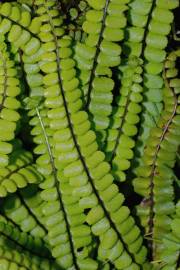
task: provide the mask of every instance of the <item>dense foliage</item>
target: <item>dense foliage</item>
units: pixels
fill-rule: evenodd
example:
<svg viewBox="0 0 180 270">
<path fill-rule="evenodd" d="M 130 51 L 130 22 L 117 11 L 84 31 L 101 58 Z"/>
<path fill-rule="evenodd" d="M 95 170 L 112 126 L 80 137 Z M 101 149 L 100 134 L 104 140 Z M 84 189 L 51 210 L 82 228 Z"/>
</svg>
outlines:
<svg viewBox="0 0 180 270">
<path fill-rule="evenodd" d="M 19 0 L 0 3 L 0 203 L 0 270 L 108 270 L 112 269 L 133 270 L 180 270 L 180 185 L 178 177 L 180 134 L 180 81 L 178 68 L 180 53 L 175 15 L 179 9 L 179 0 L 83 0 L 79 1 L 63 0 Z"/>
</svg>

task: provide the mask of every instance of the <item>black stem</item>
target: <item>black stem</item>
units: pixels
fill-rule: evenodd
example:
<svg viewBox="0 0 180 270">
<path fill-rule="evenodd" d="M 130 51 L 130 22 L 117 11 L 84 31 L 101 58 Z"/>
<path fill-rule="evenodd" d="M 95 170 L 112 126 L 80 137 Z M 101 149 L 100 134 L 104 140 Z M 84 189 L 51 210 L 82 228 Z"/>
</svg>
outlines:
<svg viewBox="0 0 180 270">
<path fill-rule="evenodd" d="M 107 16 L 107 12 L 108 6 L 110 2 L 110 0 L 106 0 L 106 2 L 105 6 L 103 10 L 103 16 L 101 30 L 99 36 L 98 42 L 96 48 L 96 52 L 94 57 L 93 64 L 91 71 L 89 83 L 88 88 L 87 96 L 87 100 L 85 105 L 85 109 L 88 110 L 91 100 L 91 98 L 92 86 L 95 75 L 95 71 L 98 63 L 97 62 L 98 57 L 100 52 L 100 46 L 103 39 L 103 35 L 105 28 L 105 21 Z"/>
<path fill-rule="evenodd" d="M 38 226 L 42 228 L 45 232 L 47 235 L 48 231 L 46 228 L 40 221 L 33 212 L 27 204 L 22 195 L 18 190 L 16 193 L 21 202 L 21 204 L 25 207 L 28 212 L 33 218 L 36 222 Z"/>
</svg>

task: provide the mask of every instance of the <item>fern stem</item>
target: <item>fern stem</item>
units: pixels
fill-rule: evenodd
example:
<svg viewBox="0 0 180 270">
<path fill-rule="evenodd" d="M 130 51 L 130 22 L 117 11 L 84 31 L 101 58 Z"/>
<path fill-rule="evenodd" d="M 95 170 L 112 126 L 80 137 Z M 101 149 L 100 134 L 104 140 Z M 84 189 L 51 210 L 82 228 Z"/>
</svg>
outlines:
<svg viewBox="0 0 180 270">
<path fill-rule="evenodd" d="M 33 212 L 28 206 L 23 197 L 19 191 L 17 191 L 17 195 L 19 198 L 22 204 L 26 209 L 28 212 L 34 219 L 39 226 L 44 230 L 47 235 L 48 231 L 46 228 L 40 221 Z"/>
<path fill-rule="evenodd" d="M 89 83 L 88 87 L 87 96 L 87 101 L 85 105 L 85 110 L 88 110 L 91 100 L 91 94 L 93 81 L 95 76 L 95 72 L 97 65 L 97 61 L 100 51 L 100 46 L 103 38 L 103 34 L 105 29 L 105 21 L 107 16 L 107 12 L 108 6 L 110 2 L 110 0 L 106 0 L 106 2 L 105 6 L 103 10 L 103 16 L 101 30 L 100 32 L 98 41 L 96 51 L 93 62 L 92 70 L 91 71 Z"/>
<path fill-rule="evenodd" d="M 128 106 L 130 102 L 130 97 L 131 91 L 129 91 L 127 98 L 127 99 L 124 112 L 120 122 L 120 125 L 118 129 L 118 133 L 116 138 L 116 142 L 113 151 L 112 149 L 112 154 L 110 162 L 112 167 L 112 162 L 116 154 L 116 151 L 119 145 L 121 134 L 122 136 L 122 128 L 124 124 L 126 115 L 128 110 Z"/>
<path fill-rule="evenodd" d="M 143 60 L 144 56 L 144 53 L 146 45 L 146 39 L 149 31 L 149 27 L 148 29 L 151 20 L 152 18 L 152 14 L 156 4 L 156 0 L 153 0 L 152 3 L 151 8 L 149 12 L 145 28 L 144 35 L 142 42 L 142 47 L 141 56 L 140 56 Z"/>
<path fill-rule="evenodd" d="M 4 86 L 3 84 L 4 89 L 2 97 L 2 100 L 0 104 L 0 114 L 1 112 L 4 107 L 4 103 L 6 99 L 7 95 L 7 86 L 8 88 L 7 82 L 7 78 L 8 80 L 7 75 L 7 69 L 6 62 L 4 58 L 2 52 L 1 55 L 2 60 L 3 64 L 3 67 L 5 75 Z"/>
</svg>

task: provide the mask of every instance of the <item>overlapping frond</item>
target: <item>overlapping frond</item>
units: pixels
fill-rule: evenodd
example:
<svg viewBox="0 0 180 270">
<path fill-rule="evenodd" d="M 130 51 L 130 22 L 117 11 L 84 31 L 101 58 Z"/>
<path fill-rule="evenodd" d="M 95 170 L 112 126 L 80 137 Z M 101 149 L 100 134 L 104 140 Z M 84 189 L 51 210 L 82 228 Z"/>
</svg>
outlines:
<svg viewBox="0 0 180 270">
<path fill-rule="evenodd" d="M 173 82 L 177 80 L 176 78 L 175 66 L 172 71 L 172 65 L 176 60 L 179 54 L 174 52 L 169 55 L 165 64 L 164 78 L 165 80 L 165 87 L 163 91 L 164 97 L 164 109 L 158 122 L 156 127 L 152 128 L 143 154 L 143 164 L 137 168 L 136 172 L 138 177 L 134 180 L 134 185 L 135 191 L 145 198 L 138 207 L 138 213 L 141 218 L 143 226 L 145 227 L 146 233 L 150 241 L 150 246 L 153 246 L 153 257 L 156 259 L 160 257 L 162 246 L 161 242 L 156 241 L 156 239 L 162 239 L 163 235 L 169 232 L 170 228 L 170 216 L 175 212 L 174 197 L 174 187 L 173 189 L 174 175 L 173 168 L 176 161 L 176 155 L 179 145 L 179 88 L 173 88 Z"/>
</svg>

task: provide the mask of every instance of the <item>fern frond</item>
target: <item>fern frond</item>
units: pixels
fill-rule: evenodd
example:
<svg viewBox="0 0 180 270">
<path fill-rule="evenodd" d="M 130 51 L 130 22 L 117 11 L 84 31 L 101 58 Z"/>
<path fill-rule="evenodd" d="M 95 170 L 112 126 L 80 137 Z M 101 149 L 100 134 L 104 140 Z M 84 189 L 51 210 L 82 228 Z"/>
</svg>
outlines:
<svg viewBox="0 0 180 270">
<path fill-rule="evenodd" d="M 41 198 L 40 197 L 40 193 L 35 185 L 32 185 L 22 190 L 17 193 L 7 197 L 3 202 L 3 206 L 1 212 L 2 213 L 8 218 L 21 228 L 22 231 L 29 233 L 33 236 L 42 238 L 46 240 L 47 233 L 47 229 L 44 224 L 44 219 L 42 211 L 44 204 Z"/>
<path fill-rule="evenodd" d="M 22 149 L 18 149 L 11 154 L 9 162 L 9 165 L 5 168 L 0 169 L 0 197 L 6 197 L 8 193 L 12 193 L 16 192 L 18 188 L 23 188 L 27 186 L 29 184 L 38 183 L 42 181 L 43 177 L 37 171 L 35 164 L 33 164 L 33 158 L 30 152 L 26 151 Z"/>
<path fill-rule="evenodd" d="M 139 114 L 141 111 L 141 103 L 143 98 L 142 93 L 143 89 L 141 85 L 142 79 L 141 72 L 142 74 L 142 60 L 134 56 L 130 56 L 125 66 L 121 66 L 122 69 L 121 86 L 119 95 L 116 100 L 117 105 L 114 109 L 113 113 L 111 116 L 111 121 L 110 126 L 107 132 L 104 149 L 106 153 L 107 160 L 110 162 L 115 179 L 121 181 L 126 181 L 126 175 L 125 171 L 130 168 L 130 161 L 134 155 L 133 150 L 135 143 L 133 137 L 137 134 L 138 130 L 136 126 L 140 120 Z"/>
<path fill-rule="evenodd" d="M 53 155 L 52 138 L 52 133 L 49 128 L 49 120 L 47 116 L 48 109 L 36 108 L 36 110 L 30 112 L 30 115 L 34 115 L 30 122 L 34 127 L 31 134 L 35 135 L 34 140 L 38 145 L 35 149 L 35 153 L 41 156 L 37 160 L 37 162 L 39 169 L 46 177 L 45 182 L 40 185 L 44 191 L 40 194 L 45 202 L 42 211 L 45 217 L 44 222 L 48 230 L 48 240 L 53 249 L 52 250 L 52 254 L 56 257 L 58 262 L 61 266 L 68 267 L 72 264 L 79 270 L 79 264 L 83 266 L 83 261 L 88 255 L 90 246 L 88 247 L 91 242 L 90 229 L 84 224 L 85 220 L 85 216 L 82 209 L 77 205 L 78 197 L 75 197 L 73 200 L 67 197 L 71 194 L 71 188 L 66 182 L 62 183 L 60 182 L 61 177 L 57 172 Z M 86 259 L 86 263 L 89 263 L 92 267 L 96 267 L 96 264 L 93 266 L 92 261 Z M 71 210 L 72 202 L 73 204 L 73 209 Z M 61 222 L 62 226 L 59 226 L 59 222 Z"/>
<path fill-rule="evenodd" d="M 97 2 L 89 0 L 87 1 L 91 8 L 86 14 L 86 20 L 83 25 L 83 29 L 88 35 L 84 43 L 77 44 L 76 49 L 76 55 L 75 55 L 80 73 L 81 88 L 83 92 L 85 102 L 84 108 L 89 110 L 92 115 L 92 119 L 95 127 L 95 130 L 101 133 L 107 129 L 109 125 L 109 117 L 112 111 L 112 100 L 113 98 L 112 91 L 114 87 L 114 82 L 112 78 L 112 72 L 111 68 L 120 65 L 120 60 L 121 48 L 118 41 L 122 41 L 124 37 L 123 30 L 126 25 L 126 19 L 124 13 L 128 8 L 126 4 L 130 1 L 126 0 L 120 2 L 107 0 Z"/>
<path fill-rule="evenodd" d="M 1 19 L 0 26 L 0 33 L 5 35 L 6 39 L 11 45 L 11 50 L 14 55 L 18 55 L 17 54 L 20 49 L 22 52 L 22 58 L 24 65 L 24 70 L 28 73 L 27 78 L 29 84 L 32 90 L 32 93 L 36 93 L 43 92 L 40 87 L 42 84 L 42 77 L 40 73 L 37 72 L 41 69 L 36 65 L 40 58 L 39 58 L 42 53 L 41 43 L 39 35 L 40 28 L 41 26 L 41 22 L 38 17 L 32 18 L 30 11 L 15 3 L 0 3 L 0 15 Z"/>
<path fill-rule="evenodd" d="M 40 257 L 28 251 L 28 248 L 26 247 L 22 249 L 21 244 L 17 244 L 17 240 L 13 242 L 13 241 L 6 237 L 1 235 L 0 242 L 0 267 L 3 269 L 11 270 L 15 269 L 22 270 L 39 270 L 37 269 L 46 270 L 60 270 L 59 266 L 52 260 L 47 259 L 47 257 L 43 257 L 40 253 Z M 28 244 L 33 246 L 34 243 L 32 241 Z M 25 233 L 22 237 L 21 238 L 25 237 Z M 22 238 L 21 241 L 22 243 Z"/>
<path fill-rule="evenodd" d="M 10 59 L 10 55 L 8 51 L 7 46 L 4 41 L 4 37 L 2 34 L 0 45 L 0 168 L 7 166 L 9 162 L 9 155 L 12 151 L 12 146 L 11 141 L 15 138 L 15 134 L 18 120 L 20 119 L 20 116 L 17 110 L 18 110 L 20 106 L 20 102 L 16 98 L 21 92 L 19 84 L 19 80 L 16 78 L 17 74 L 14 61 Z"/>
<path fill-rule="evenodd" d="M 0 222 L 0 233 L 1 237 L 3 237 L 6 244 L 6 240 L 15 248 L 19 249 L 23 251 L 28 251 L 26 252 L 32 253 L 32 255 L 38 256 L 45 259 L 49 257 L 50 258 L 52 258 L 50 254 L 48 248 L 47 250 L 43 243 L 43 242 L 40 237 L 39 239 L 38 237 L 34 238 L 28 234 L 19 230 L 19 228 L 17 227 L 12 226 L 7 220 L 6 223 Z"/>
<path fill-rule="evenodd" d="M 174 214 L 175 207 L 173 202 L 174 198 L 173 182 L 174 180 L 172 168 L 174 167 L 176 159 L 176 155 L 179 145 L 179 133 L 178 129 L 179 125 L 179 108 L 178 99 L 179 93 L 176 94 L 174 88 L 170 87 L 171 81 L 174 81 L 174 72 L 169 77 L 170 69 L 164 72 L 165 85 L 164 92 L 164 102 L 165 106 L 160 119 L 158 122 L 158 126 L 151 129 L 149 138 L 148 138 L 143 157 L 143 164 L 137 168 L 136 172 L 138 177 L 134 180 L 134 185 L 135 191 L 145 198 L 144 199 L 138 209 L 138 213 L 142 220 L 142 223 L 148 233 L 154 239 L 158 237 L 160 240 L 170 229 L 170 215 Z M 152 247 L 153 259 L 158 259 L 161 252 L 161 245 L 158 245 L 152 241 L 150 243 L 150 247 Z M 172 52 L 168 57 L 164 67 L 167 67 L 167 63 L 171 61 L 176 61 L 177 57 L 176 53 Z"/>
<path fill-rule="evenodd" d="M 1 3 L 0 6 L 0 15 L 1 19 L 0 28 L 0 33 L 4 35 L 8 34 L 8 38 L 9 42 L 16 42 L 12 45 L 15 45 L 17 50 L 20 46 L 24 46 L 32 37 L 35 42 L 33 46 L 37 46 L 37 40 L 39 40 L 37 33 L 39 33 L 39 31 L 41 24 L 39 20 L 40 19 L 34 18 L 32 20 L 30 12 L 24 9 L 19 5 L 14 2 L 15 3 L 10 3 L 6 2 L 8 3 Z M 30 50 L 35 49 L 27 45 L 26 50 L 29 54 Z M 32 40 L 30 44 L 28 45 L 32 45 Z"/>
<path fill-rule="evenodd" d="M 166 57 L 166 50 L 168 43 L 168 39 L 167 37 L 170 32 L 171 28 L 171 24 L 173 20 L 173 11 L 179 4 L 179 2 L 175 0 L 176 1 L 167 1 L 166 4 L 161 1 L 151 1 L 152 4 L 150 12 L 148 14 L 148 21 L 146 25 L 145 38 L 143 42 L 143 50 L 144 66 L 143 81 L 144 95 L 143 110 L 141 118 L 141 124 L 137 146 L 136 151 L 137 156 L 136 159 L 136 163 L 140 163 L 138 157 L 143 155 L 143 150 L 151 129 L 155 126 L 159 119 L 163 108 L 163 91 L 164 84 L 162 76 L 163 68 L 163 63 Z M 135 0 L 132 6 L 137 7 L 138 11 L 144 10 L 148 11 L 141 5 L 141 1 Z M 139 43 L 138 47 L 142 46 Z M 148 3 L 144 4 L 148 6 Z"/>
</svg>

